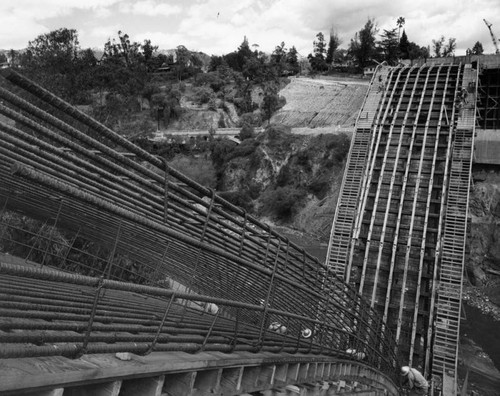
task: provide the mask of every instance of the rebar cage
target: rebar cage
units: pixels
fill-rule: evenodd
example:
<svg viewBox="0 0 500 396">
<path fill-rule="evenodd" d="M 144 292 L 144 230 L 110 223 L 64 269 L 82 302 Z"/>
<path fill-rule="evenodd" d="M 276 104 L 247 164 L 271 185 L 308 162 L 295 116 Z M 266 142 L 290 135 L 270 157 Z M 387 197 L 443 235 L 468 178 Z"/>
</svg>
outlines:
<svg viewBox="0 0 500 396">
<path fill-rule="evenodd" d="M 1 291 L 0 358 L 57 355 L 75 357 L 85 353 L 130 352 L 145 354 L 154 351 L 264 351 L 321 354 L 359 360 L 379 369 L 394 379 L 397 375 L 398 351 L 390 331 L 383 325 L 382 318 L 355 291 L 315 258 L 244 211 L 170 167 L 164 159 L 153 156 L 13 70 L 3 68 L 0 79 L 0 251 Z"/>
</svg>

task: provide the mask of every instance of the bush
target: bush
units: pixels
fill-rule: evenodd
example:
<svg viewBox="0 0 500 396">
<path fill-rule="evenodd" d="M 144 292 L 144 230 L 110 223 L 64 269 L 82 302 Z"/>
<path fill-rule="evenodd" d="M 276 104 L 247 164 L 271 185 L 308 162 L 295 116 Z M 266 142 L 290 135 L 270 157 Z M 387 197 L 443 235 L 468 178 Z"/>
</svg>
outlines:
<svg viewBox="0 0 500 396">
<path fill-rule="evenodd" d="M 212 89 L 208 87 L 199 87 L 194 89 L 193 96 L 193 101 L 196 103 L 200 105 L 205 104 L 210 102 L 210 100 L 215 99 L 215 95 Z"/>
<path fill-rule="evenodd" d="M 215 169 L 211 163 L 204 158 L 182 157 L 177 157 L 169 163 L 169 165 L 203 186 L 210 188 L 215 188 L 217 180 L 216 177 Z"/>
<path fill-rule="evenodd" d="M 212 111 L 217 111 L 218 106 L 217 103 L 217 99 L 215 97 L 211 97 L 208 103 L 208 109 Z"/>
<path fill-rule="evenodd" d="M 252 200 L 248 190 L 247 189 L 239 191 L 231 191 L 221 192 L 219 195 L 231 203 L 248 211 L 251 211 L 253 208 Z"/>
<path fill-rule="evenodd" d="M 210 148 L 212 162 L 215 167 L 218 171 L 221 171 L 225 164 L 227 155 L 234 150 L 235 144 L 229 140 L 225 139 L 217 139 L 212 141 Z"/>
<path fill-rule="evenodd" d="M 196 86 L 202 86 L 209 87 L 215 92 L 219 92 L 224 85 L 224 81 L 220 78 L 217 72 L 207 72 L 209 73 L 205 73 L 197 75 L 196 80 L 195 82 Z"/>
<path fill-rule="evenodd" d="M 338 161 L 338 162 L 342 162 L 347 156 L 349 151 L 350 145 L 350 138 L 344 133 L 336 135 L 325 135 L 326 143 L 326 148 L 332 151 L 331 153 L 332 157 Z"/>
<path fill-rule="evenodd" d="M 246 139 L 240 144 L 235 146 L 234 149 L 229 152 L 225 157 L 225 162 L 227 162 L 234 158 L 241 157 L 246 157 L 252 155 L 255 151 L 259 145 L 259 143 L 253 139 Z"/>
<path fill-rule="evenodd" d="M 330 188 L 330 173 L 323 172 L 318 175 L 312 179 L 308 186 L 308 190 L 312 193 L 319 199 L 325 198 Z"/>
<path fill-rule="evenodd" d="M 252 126 L 248 124 L 244 124 L 240 131 L 239 136 L 240 140 L 243 141 L 247 139 L 253 138 L 255 134 L 253 126 Z"/>
<path fill-rule="evenodd" d="M 260 114 L 259 113 L 255 113 L 249 112 L 251 113 L 245 113 L 240 116 L 240 125 L 243 126 L 246 124 L 255 127 L 260 126 L 262 123 L 262 119 Z"/>
<path fill-rule="evenodd" d="M 277 219 L 286 221 L 291 219 L 296 213 L 306 196 L 306 192 L 302 189 L 297 189 L 287 186 L 285 187 L 278 187 L 274 190 L 266 191 L 262 196 L 260 201 L 262 202 L 261 210 L 262 214 L 276 217 Z"/>
<path fill-rule="evenodd" d="M 292 174 L 290 168 L 291 167 L 287 164 L 287 165 L 283 166 L 280 171 L 276 179 L 276 185 L 280 187 L 284 187 L 288 185 L 288 184 L 292 184 Z"/>
<path fill-rule="evenodd" d="M 271 124 L 271 125 L 267 127 L 265 131 L 267 136 L 269 140 L 274 141 L 281 139 L 286 135 L 291 135 L 291 127 L 285 125 L 279 124 Z"/>
<path fill-rule="evenodd" d="M 225 117 L 224 119 L 224 114 L 220 114 L 220 117 L 218 123 L 218 128 L 226 128 Z"/>
</svg>

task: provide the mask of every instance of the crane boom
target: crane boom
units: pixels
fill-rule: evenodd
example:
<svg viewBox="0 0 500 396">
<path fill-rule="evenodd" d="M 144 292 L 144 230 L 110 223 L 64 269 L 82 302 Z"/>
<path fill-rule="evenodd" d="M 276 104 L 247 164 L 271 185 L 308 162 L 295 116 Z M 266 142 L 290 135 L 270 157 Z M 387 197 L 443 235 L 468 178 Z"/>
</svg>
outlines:
<svg viewBox="0 0 500 396">
<path fill-rule="evenodd" d="M 493 32 L 492 27 L 491 29 L 492 24 L 487 21 L 485 20 L 487 19 L 483 19 L 483 20 L 487 26 L 490 32 L 491 37 L 495 48 L 495 53 L 498 54 L 500 53 L 500 52 L 497 40 Z"/>
</svg>

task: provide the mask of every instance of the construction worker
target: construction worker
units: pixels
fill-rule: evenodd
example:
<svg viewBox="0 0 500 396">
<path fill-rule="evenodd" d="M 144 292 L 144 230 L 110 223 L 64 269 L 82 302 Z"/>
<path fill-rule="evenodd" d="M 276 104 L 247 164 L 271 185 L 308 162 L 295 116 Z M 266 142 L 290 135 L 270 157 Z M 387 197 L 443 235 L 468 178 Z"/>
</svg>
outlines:
<svg viewBox="0 0 500 396">
<path fill-rule="evenodd" d="M 405 387 L 409 390 L 407 394 L 410 396 L 417 395 L 427 395 L 428 393 L 429 384 L 421 373 L 417 370 L 408 366 L 403 366 L 401 369 L 401 374 L 403 377 L 402 383 L 404 388 Z"/>
</svg>

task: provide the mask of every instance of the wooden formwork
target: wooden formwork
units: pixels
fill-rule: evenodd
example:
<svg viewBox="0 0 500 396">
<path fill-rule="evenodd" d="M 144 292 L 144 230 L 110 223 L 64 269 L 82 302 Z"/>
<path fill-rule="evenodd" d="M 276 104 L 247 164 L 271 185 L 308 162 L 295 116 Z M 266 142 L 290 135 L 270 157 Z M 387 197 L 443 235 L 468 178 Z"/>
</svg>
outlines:
<svg viewBox="0 0 500 396">
<path fill-rule="evenodd" d="M 454 265 L 453 282 L 460 285 L 463 254 L 448 251 L 452 248 L 462 249 L 465 242 L 465 227 L 456 225 L 457 220 L 453 217 L 452 208 L 463 208 L 459 222 L 463 222 L 467 203 L 467 168 L 472 142 L 466 133 L 461 139 L 457 129 L 470 131 L 469 125 L 473 126 L 474 112 L 460 103 L 461 91 L 475 81 L 468 66 L 443 64 L 408 68 L 394 68 L 384 72 L 384 78 L 374 77 L 372 84 L 380 82 L 376 97 L 368 97 L 358 119 L 358 127 L 371 128 L 371 136 L 361 181 L 358 172 L 355 176 L 357 203 L 349 219 L 352 231 L 344 224 L 346 235 L 341 255 L 348 251 L 348 257 L 329 256 L 331 262 L 343 263 L 336 270 L 367 298 L 373 307 L 381 312 L 388 327 L 394 330 L 397 342 L 407 363 L 429 374 L 434 338 L 434 322 L 443 310 L 457 318 L 456 304 L 448 300 L 439 305 L 450 293 L 443 293 L 443 280 L 452 273 L 441 265 L 442 240 L 450 246 L 443 255 L 449 254 Z M 446 235 L 452 235 L 451 226 L 455 234 L 452 242 L 446 242 Z M 470 95 L 469 105 L 476 103 Z M 345 193 L 341 191 L 340 202 Z"/>
</svg>

